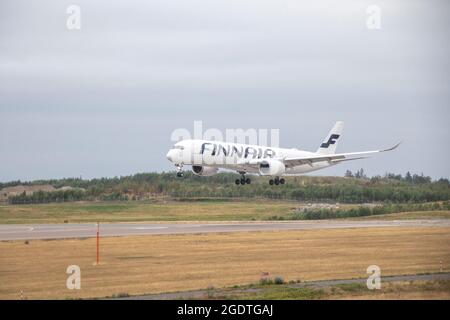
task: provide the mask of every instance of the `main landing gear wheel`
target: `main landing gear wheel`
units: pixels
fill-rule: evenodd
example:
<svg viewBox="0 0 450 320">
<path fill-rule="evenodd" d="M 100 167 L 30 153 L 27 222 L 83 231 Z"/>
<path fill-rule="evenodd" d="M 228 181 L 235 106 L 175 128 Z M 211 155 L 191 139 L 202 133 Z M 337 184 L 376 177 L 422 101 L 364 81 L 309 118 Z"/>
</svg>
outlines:
<svg viewBox="0 0 450 320">
<path fill-rule="evenodd" d="M 240 185 L 251 184 L 251 180 L 250 178 L 246 178 L 244 174 L 242 174 L 242 178 L 240 179 L 236 179 L 235 182 L 236 185 Z"/>
<path fill-rule="evenodd" d="M 274 185 L 285 184 L 285 179 L 281 178 L 280 180 L 279 177 L 274 178 L 276 179 L 270 179 L 269 182 L 270 185 Z"/>
</svg>

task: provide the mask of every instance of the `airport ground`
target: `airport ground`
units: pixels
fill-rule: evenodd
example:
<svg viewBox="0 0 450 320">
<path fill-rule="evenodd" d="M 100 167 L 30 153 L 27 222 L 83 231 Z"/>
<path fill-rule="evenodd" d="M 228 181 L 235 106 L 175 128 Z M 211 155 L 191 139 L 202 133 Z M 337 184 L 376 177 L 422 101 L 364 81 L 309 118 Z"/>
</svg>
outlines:
<svg viewBox="0 0 450 320">
<path fill-rule="evenodd" d="M 159 202 L 155 203 L 129 202 L 98 203 L 86 202 L 55 204 L 0 206 L 0 222 L 3 231 L 11 232 L 32 224 L 37 229 L 62 226 L 70 239 L 38 239 L 26 236 L 21 240 L 2 238 L 0 242 L 0 299 L 65 299 L 143 296 L 161 294 L 160 298 L 170 298 L 174 292 L 183 292 L 178 298 L 200 298 L 189 292 L 200 293 L 202 299 L 216 298 L 239 299 L 387 299 L 392 298 L 415 299 L 450 299 L 450 280 L 413 278 L 392 280 L 377 291 L 368 291 L 363 283 L 350 280 L 322 287 L 302 285 L 319 281 L 341 279 L 366 279 L 368 265 L 380 265 L 382 276 L 417 275 L 432 275 L 450 272 L 450 211 L 407 212 L 359 218 L 355 221 L 344 219 L 322 222 L 307 221 L 298 228 L 290 221 L 272 222 L 269 231 L 265 226 L 273 215 L 283 216 L 308 204 L 291 201 L 262 201 Z M 104 236 L 100 240 L 100 264 L 95 266 L 96 242 L 94 237 L 83 238 L 76 233 L 72 235 L 67 231 L 76 223 L 89 224 L 97 221 L 104 223 L 123 223 L 141 225 L 145 223 L 168 226 L 167 230 L 171 230 L 171 224 L 186 225 L 187 229 L 196 223 L 221 225 L 217 230 L 173 234 L 163 231 L 147 235 Z M 78 265 L 81 269 L 81 290 L 69 290 L 66 286 L 68 265 Z M 279 285 L 259 285 L 260 278 L 268 276 L 273 279 L 280 277 L 286 283 Z M 252 228 L 236 232 L 236 227 L 253 222 Z M 293 230 L 279 228 L 279 224 L 292 226 Z M 234 224 L 233 228 L 222 228 L 225 223 Z M 35 229 L 28 234 L 37 234 Z"/>
<path fill-rule="evenodd" d="M 101 239 L 101 265 L 94 265 L 96 249 L 95 238 L 56 240 L 0 241 L 0 299 L 7 299 L 50 299 L 95 298 L 146 294 L 215 288 L 223 288 L 258 283 L 263 273 L 269 273 L 270 277 L 281 277 L 286 281 L 306 281 L 359 278 L 367 278 L 366 270 L 369 265 L 379 265 L 383 276 L 394 275 L 411 275 L 448 272 L 450 264 L 450 227 L 430 227 L 424 228 L 364 228 L 275 231 L 198 234 L 109 237 Z M 81 267 L 81 290 L 70 290 L 66 289 L 67 267 L 75 264 Z M 433 294 L 445 297 L 449 286 L 445 283 L 437 283 Z M 420 289 L 417 283 L 404 293 Z M 277 298 L 290 298 L 279 293 Z"/>
</svg>

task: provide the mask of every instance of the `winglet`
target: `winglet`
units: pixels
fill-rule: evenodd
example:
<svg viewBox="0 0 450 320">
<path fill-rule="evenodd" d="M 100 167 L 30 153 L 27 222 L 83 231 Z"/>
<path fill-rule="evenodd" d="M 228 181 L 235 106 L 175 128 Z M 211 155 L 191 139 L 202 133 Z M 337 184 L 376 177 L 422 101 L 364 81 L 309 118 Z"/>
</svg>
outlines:
<svg viewBox="0 0 450 320">
<path fill-rule="evenodd" d="M 394 146 L 390 148 L 383 150 L 380 151 L 382 152 L 386 152 L 394 150 L 398 148 L 402 142 L 402 141 L 398 143 Z"/>
</svg>

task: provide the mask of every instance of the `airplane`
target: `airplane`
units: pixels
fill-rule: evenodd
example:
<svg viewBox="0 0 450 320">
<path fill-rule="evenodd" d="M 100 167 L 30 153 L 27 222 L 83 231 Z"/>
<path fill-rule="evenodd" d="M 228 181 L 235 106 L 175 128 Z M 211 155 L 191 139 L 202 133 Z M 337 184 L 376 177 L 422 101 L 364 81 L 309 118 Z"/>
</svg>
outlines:
<svg viewBox="0 0 450 320">
<path fill-rule="evenodd" d="M 262 146 L 204 140 L 182 140 L 175 144 L 166 155 L 167 159 L 177 167 L 177 177 L 183 177 L 183 165 L 191 165 L 194 174 L 200 176 L 211 176 L 218 173 L 219 169 L 226 169 L 236 171 L 243 176 L 235 181 L 236 185 L 250 184 L 251 180 L 245 174 L 254 174 L 262 176 L 270 176 L 269 185 L 276 185 L 285 184 L 285 179 L 281 176 L 295 176 L 337 165 L 343 162 L 363 159 L 367 158 L 367 155 L 391 151 L 397 148 L 401 142 L 390 148 L 381 150 L 347 153 L 335 153 L 345 125 L 342 121 L 338 121 L 326 137 L 316 152 L 310 152 L 296 149 L 276 148 Z"/>
</svg>

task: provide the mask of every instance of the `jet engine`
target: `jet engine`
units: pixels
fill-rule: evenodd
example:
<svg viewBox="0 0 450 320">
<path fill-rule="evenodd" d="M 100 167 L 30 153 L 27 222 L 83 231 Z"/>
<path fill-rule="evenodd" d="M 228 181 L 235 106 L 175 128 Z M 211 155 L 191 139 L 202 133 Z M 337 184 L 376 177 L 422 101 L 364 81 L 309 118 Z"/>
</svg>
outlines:
<svg viewBox="0 0 450 320">
<path fill-rule="evenodd" d="M 284 174 L 286 169 L 284 163 L 280 161 L 272 159 L 268 159 L 270 160 L 265 160 L 260 163 L 259 170 L 261 175 L 270 176 L 278 176 Z"/>
<path fill-rule="evenodd" d="M 200 166 L 192 166 L 192 170 L 195 175 L 202 176 L 211 176 L 217 174 L 219 168 Z"/>
</svg>

